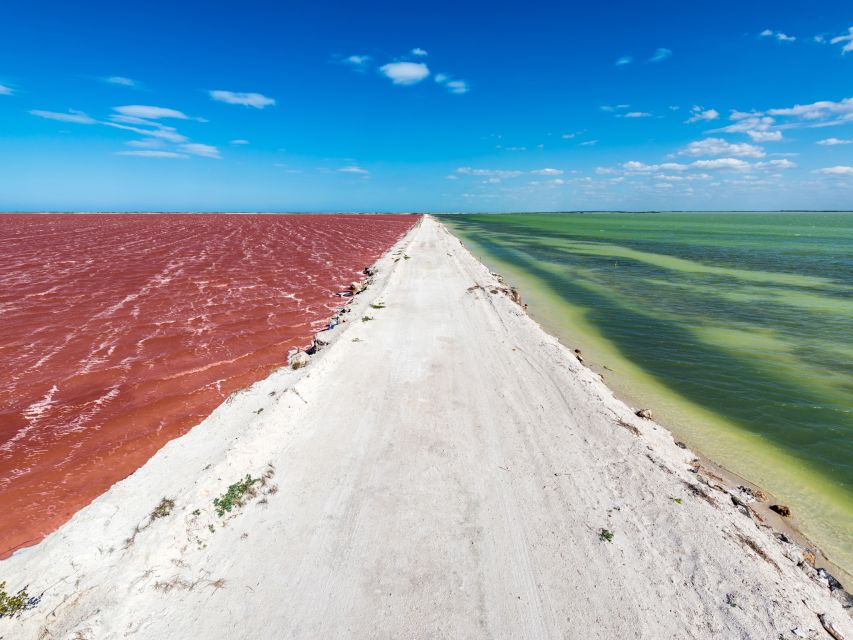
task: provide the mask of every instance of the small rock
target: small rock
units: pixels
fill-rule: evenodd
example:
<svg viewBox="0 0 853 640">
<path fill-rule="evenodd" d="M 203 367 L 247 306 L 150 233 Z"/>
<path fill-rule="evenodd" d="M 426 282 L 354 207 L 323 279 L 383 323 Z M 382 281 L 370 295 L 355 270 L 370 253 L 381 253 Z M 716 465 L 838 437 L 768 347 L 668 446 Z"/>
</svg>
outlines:
<svg viewBox="0 0 853 640">
<path fill-rule="evenodd" d="M 647 409 L 641 409 L 635 412 L 636 416 L 647 419 L 651 419 L 652 418 L 652 414 L 651 410 Z"/>
<path fill-rule="evenodd" d="M 359 293 L 364 290 L 364 285 L 360 282 L 355 281 L 350 284 L 350 290 L 351 290 L 353 294 L 355 294 Z"/>
<path fill-rule="evenodd" d="M 680 448 L 682 449 L 686 449 L 687 447 L 687 445 L 683 442 L 679 441 L 675 441 L 675 445 Z"/>
<path fill-rule="evenodd" d="M 303 351 L 299 351 L 289 357 L 288 362 L 289 366 L 294 370 L 302 368 L 306 366 L 310 363 L 310 356 Z"/>
<path fill-rule="evenodd" d="M 367 266 L 363 271 L 364 274 L 368 276 L 375 276 L 378 271 L 378 269 L 374 266 Z"/>
<path fill-rule="evenodd" d="M 574 353 L 578 361 L 582 363 L 584 362 L 584 359 L 582 353 L 580 349 L 574 349 Z"/>
<path fill-rule="evenodd" d="M 773 511 L 783 517 L 790 517 L 791 513 L 789 507 L 784 505 L 774 504 L 769 507 L 771 511 Z"/>
</svg>

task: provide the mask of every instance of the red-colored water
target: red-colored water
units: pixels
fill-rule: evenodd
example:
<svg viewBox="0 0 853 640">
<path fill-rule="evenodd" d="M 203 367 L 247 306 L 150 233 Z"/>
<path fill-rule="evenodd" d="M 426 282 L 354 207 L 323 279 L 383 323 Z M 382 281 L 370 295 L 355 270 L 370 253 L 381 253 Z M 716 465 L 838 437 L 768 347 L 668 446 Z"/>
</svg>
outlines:
<svg viewBox="0 0 853 640">
<path fill-rule="evenodd" d="M 289 347 L 306 345 L 342 301 L 333 294 L 344 289 L 416 222 L 416 215 L 305 215 L 139 214 L 45 215 L 0 215 L 0 536 L 0 558 L 41 539 L 117 481 L 135 471 L 163 445 L 200 422 L 233 391 L 253 383 L 286 362 Z"/>
</svg>

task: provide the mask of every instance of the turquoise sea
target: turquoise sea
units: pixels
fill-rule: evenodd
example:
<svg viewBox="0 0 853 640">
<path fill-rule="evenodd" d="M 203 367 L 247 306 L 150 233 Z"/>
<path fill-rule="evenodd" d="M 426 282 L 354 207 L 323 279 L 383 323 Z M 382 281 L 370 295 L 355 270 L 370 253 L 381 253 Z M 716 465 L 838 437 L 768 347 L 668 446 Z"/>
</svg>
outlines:
<svg viewBox="0 0 853 640">
<path fill-rule="evenodd" d="M 790 505 L 800 528 L 843 570 L 853 575 L 853 213 L 780 212 L 776 213 L 650 213 L 490 214 L 439 216 L 482 260 L 520 287 L 533 316 L 570 346 L 579 347 L 616 392 L 635 406 L 652 407 L 655 416 L 696 449 Z"/>
</svg>

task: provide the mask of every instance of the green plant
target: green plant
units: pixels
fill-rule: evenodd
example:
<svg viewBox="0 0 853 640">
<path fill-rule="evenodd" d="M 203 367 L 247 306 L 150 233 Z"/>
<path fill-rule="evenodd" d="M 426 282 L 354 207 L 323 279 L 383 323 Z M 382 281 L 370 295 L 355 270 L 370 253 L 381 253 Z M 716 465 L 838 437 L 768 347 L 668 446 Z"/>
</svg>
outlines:
<svg viewBox="0 0 853 640">
<path fill-rule="evenodd" d="M 201 512 L 200 509 L 195 509 L 192 513 L 193 516 L 199 516 Z"/>
<path fill-rule="evenodd" d="M 411 257 L 409 255 L 405 255 L 403 256 L 405 260 L 409 260 Z"/>
<path fill-rule="evenodd" d="M 16 617 L 22 612 L 33 608 L 40 602 L 41 597 L 33 597 L 28 594 L 25 588 L 20 590 L 14 595 L 8 593 L 5 588 L 7 582 L 3 581 L 0 584 L 0 618 L 9 617 Z"/>
<path fill-rule="evenodd" d="M 671 499 L 675 502 L 680 505 L 683 504 L 683 499 L 679 497 L 671 497 Z"/>
<path fill-rule="evenodd" d="M 234 507 L 238 507 L 244 504 L 246 496 L 252 497 L 256 494 L 253 486 L 260 479 L 252 478 L 248 473 L 244 480 L 238 482 L 231 485 L 223 496 L 214 499 L 213 503 L 218 516 L 222 517 L 227 512 L 231 512 Z"/>
<path fill-rule="evenodd" d="M 611 542 L 614 537 L 614 533 L 607 529 L 602 528 L 599 532 L 599 537 L 600 541 Z"/>
<path fill-rule="evenodd" d="M 362 317 L 362 322 L 366 322 L 371 321 L 374 319 L 371 317 L 366 315 Z"/>
<path fill-rule="evenodd" d="M 387 306 L 382 302 L 378 302 L 376 303 L 371 303 L 369 306 L 374 309 L 383 309 Z"/>
<path fill-rule="evenodd" d="M 164 497 L 155 509 L 151 512 L 150 517 L 151 521 L 168 516 L 175 506 L 174 500 Z"/>
</svg>

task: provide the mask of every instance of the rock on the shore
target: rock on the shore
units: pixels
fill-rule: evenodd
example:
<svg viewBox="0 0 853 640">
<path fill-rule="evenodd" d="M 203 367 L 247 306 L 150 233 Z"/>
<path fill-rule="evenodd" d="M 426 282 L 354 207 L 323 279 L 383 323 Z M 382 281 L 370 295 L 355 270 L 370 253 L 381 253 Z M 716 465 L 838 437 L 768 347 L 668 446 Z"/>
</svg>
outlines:
<svg viewBox="0 0 853 640">
<path fill-rule="evenodd" d="M 636 410 L 635 415 L 642 418 L 651 420 L 652 418 L 652 414 L 651 410 L 647 409 L 641 409 L 637 411 Z"/>
<path fill-rule="evenodd" d="M 791 513 L 789 507 L 779 504 L 775 504 L 768 507 L 773 511 L 783 517 L 790 517 Z"/>
<path fill-rule="evenodd" d="M 357 294 L 364 290 L 364 286 L 361 282 L 353 281 L 350 285 L 350 290 L 351 290 L 353 294 Z"/>
<path fill-rule="evenodd" d="M 299 351 L 289 357 L 288 362 L 290 367 L 295 370 L 307 366 L 310 362 L 310 356 L 303 351 Z"/>
</svg>

